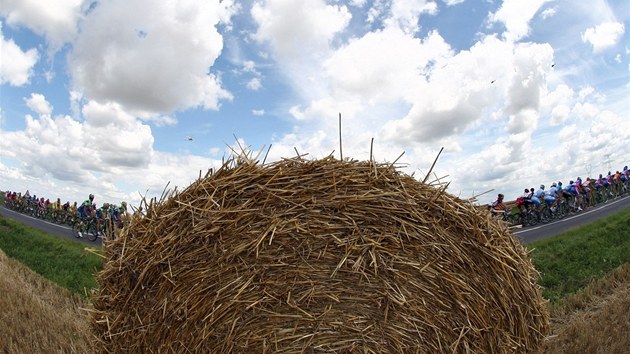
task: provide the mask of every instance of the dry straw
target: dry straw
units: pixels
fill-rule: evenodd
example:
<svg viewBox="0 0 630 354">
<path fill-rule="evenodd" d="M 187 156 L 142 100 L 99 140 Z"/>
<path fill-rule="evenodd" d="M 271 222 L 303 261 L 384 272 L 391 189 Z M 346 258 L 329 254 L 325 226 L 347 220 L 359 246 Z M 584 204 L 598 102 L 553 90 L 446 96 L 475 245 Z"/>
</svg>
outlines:
<svg viewBox="0 0 630 354">
<path fill-rule="evenodd" d="M 536 280 L 538 276 L 525 249 L 502 222 L 491 219 L 486 211 L 447 193 L 445 188 L 423 183 L 387 164 L 334 159 L 307 160 L 299 156 L 264 165 L 240 155 L 181 191 L 148 204 L 145 217 L 136 217 L 117 240 L 105 244 L 107 259 L 98 279 L 101 287 L 92 300 L 95 308 L 92 323 L 100 352 L 183 353 L 350 352 L 363 353 L 478 353 L 537 352 L 549 330 L 547 309 Z"/>
</svg>

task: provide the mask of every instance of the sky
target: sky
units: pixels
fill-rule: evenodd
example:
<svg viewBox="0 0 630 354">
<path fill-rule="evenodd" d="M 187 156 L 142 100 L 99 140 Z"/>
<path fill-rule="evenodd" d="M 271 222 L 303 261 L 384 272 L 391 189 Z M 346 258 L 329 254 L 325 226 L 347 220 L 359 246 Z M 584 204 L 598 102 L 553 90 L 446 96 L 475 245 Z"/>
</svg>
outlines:
<svg viewBox="0 0 630 354">
<path fill-rule="evenodd" d="M 52 199 L 83 202 L 93 192 L 96 204 L 125 201 L 136 206 L 142 198 L 160 197 L 165 189 L 183 189 L 235 152 L 247 149 L 271 162 L 305 153 L 310 160 L 330 156 L 374 161 L 381 163 L 396 162 L 402 171 L 422 180 L 443 148 L 429 179 L 449 183 L 448 192 L 462 198 L 477 196 L 477 203 L 489 203 L 501 192 L 511 201 L 528 188 L 622 169 L 630 160 L 630 6 L 627 1 L 521 0 L 351 0 L 347 1 L 321 0 L 162 0 L 57 0 L 2 0 L 0 8 L 0 190 L 25 191 Z"/>
</svg>

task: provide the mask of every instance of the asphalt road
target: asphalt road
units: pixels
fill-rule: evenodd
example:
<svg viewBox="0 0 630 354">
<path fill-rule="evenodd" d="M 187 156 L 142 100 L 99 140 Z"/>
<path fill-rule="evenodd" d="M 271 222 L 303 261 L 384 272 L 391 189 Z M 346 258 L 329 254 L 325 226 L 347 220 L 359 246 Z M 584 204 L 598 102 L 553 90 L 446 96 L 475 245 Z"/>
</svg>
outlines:
<svg viewBox="0 0 630 354">
<path fill-rule="evenodd" d="M 531 227 L 513 230 L 513 234 L 525 243 L 531 242 L 555 236 L 561 233 L 580 226 L 591 223 L 599 219 L 622 210 L 630 207 L 630 196 L 625 196 L 587 209 L 583 211 L 560 220 L 545 224 L 541 224 Z M 67 226 L 59 225 L 28 216 L 2 207 L 0 207 L 0 215 L 10 218 L 34 228 L 36 228 L 48 233 L 79 242 L 83 242 L 90 245 L 101 245 L 101 240 L 99 237 L 94 243 L 84 238 L 77 239 L 73 236 L 71 228 Z"/>
<path fill-rule="evenodd" d="M 48 233 L 71 240 L 88 244 L 94 246 L 101 246 L 101 238 L 97 239 L 94 243 L 84 238 L 75 238 L 70 227 L 65 225 L 60 225 L 22 214 L 6 208 L 3 205 L 0 209 L 0 215 L 14 220 L 24 224 L 30 227 L 38 229 Z"/>
</svg>

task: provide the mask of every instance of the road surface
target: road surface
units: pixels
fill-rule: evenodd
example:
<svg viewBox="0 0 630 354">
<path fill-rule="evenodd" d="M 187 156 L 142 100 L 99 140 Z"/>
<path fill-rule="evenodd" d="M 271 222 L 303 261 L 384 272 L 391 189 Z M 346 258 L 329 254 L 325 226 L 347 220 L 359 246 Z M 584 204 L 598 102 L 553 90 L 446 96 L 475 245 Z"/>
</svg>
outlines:
<svg viewBox="0 0 630 354">
<path fill-rule="evenodd" d="M 591 223 L 606 216 L 613 214 L 630 207 L 630 196 L 625 196 L 587 209 L 583 211 L 560 220 L 545 224 L 541 224 L 531 227 L 513 230 L 513 234 L 525 243 L 531 242 L 555 236 L 561 233 L 580 226 Z M 79 242 L 83 242 L 92 245 L 101 245 L 101 239 L 91 242 L 84 238 L 78 239 L 73 236 L 71 228 L 67 226 L 59 225 L 28 216 L 2 207 L 0 207 L 0 215 L 10 218 L 34 228 L 39 229 L 48 233 Z"/>
</svg>

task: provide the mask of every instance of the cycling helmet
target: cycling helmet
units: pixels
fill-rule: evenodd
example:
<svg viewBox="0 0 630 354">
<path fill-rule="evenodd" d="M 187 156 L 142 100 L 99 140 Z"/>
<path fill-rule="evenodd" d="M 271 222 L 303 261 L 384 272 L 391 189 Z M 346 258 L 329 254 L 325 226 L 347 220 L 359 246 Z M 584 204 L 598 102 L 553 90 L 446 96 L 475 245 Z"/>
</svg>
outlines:
<svg viewBox="0 0 630 354">
<path fill-rule="evenodd" d="M 572 180 L 568 183 L 570 184 L 574 184 L 574 181 Z"/>
<path fill-rule="evenodd" d="M 90 200 L 94 199 L 94 195 L 92 194 L 90 194 L 89 197 Z"/>
<path fill-rule="evenodd" d="M 121 204 L 124 208 L 125 207 L 127 206 L 127 203 L 124 201 L 122 201 Z"/>
<path fill-rule="evenodd" d="M 554 187 L 558 186 L 557 185 L 554 181 L 551 186 Z"/>
<path fill-rule="evenodd" d="M 504 198 L 504 195 L 500 193 L 498 194 L 498 198 L 502 198 L 500 199 Z"/>
<path fill-rule="evenodd" d="M 541 189 L 544 189 L 545 187 L 542 183 L 540 186 Z"/>
</svg>

